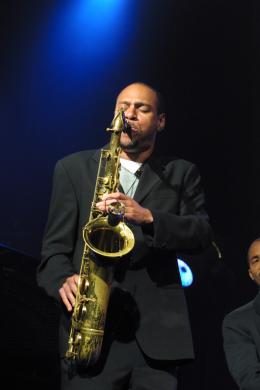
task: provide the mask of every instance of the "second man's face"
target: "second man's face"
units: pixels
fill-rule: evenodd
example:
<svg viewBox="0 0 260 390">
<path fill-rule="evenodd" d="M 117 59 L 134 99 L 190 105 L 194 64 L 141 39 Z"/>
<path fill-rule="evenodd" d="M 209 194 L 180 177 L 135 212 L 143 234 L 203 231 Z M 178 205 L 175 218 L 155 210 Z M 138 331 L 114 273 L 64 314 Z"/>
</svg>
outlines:
<svg viewBox="0 0 260 390">
<path fill-rule="evenodd" d="M 254 280 L 259 286 L 260 284 L 260 241 L 257 240 L 252 243 L 249 249 L 248 254 L 249 274 L 252 280 Z"/>
</svg>

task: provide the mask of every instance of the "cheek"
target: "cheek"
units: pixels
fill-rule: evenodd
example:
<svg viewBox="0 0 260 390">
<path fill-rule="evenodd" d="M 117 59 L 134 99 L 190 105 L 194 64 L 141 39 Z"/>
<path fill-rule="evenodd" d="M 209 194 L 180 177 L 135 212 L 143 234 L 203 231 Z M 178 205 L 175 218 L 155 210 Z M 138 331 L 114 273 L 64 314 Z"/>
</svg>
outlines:
<svg viewBox="0 0 260 390">
<path fill-rule="evenodd" d="M 260 268 L 260 264 L 256 264 L 258 265 L 251 268 L 251 276 L 255 279 L 259 278 Z"/>
<path fill-rule="evenodd" d="M 148 135 L 151 135 L 157 132 L 158 126 L 158 122 L 150 119 L 148 121 L 148 119 L 140 123 L 143 131 L 144 132 Z"/>
</svg>

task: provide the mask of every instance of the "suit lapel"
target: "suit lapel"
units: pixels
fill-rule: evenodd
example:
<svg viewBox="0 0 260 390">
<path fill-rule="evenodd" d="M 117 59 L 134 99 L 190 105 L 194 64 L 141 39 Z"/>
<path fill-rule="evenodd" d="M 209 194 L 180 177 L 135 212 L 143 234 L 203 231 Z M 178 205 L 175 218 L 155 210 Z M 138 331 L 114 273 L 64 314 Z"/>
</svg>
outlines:
<svg viewBox="0 0 260 390">
<path fill-rule="evenodd" d="M 151 190 L 154 186 L 160 179 L 159 171 L 163 171 L 164 167 L 160 164 L 154 159 L 152 159 L 145 163 L 144 163 L 141 176 L 135 193 L 134 198 L 138 203 L 142 202 L 145 197 L 149 194 Z"/>
<path fill-rule="evenodd" d="M 148 195 L 156 183 L 160 181 L 165 172 L 165 165 L 167 162 L 167 158 L 165 161 L 155 157 L 151 157 L 150 159 L 143 164 L 141 176 L 135 193 L 134 198 L 138 203 L 142 202 L 144 198 Z M 93 158 L 95 161 L 97 165 L 100 159 L 100 148 L 93 154 Z M 120 184 L 119 191 L 124 193 L 122 186 Z M 104 149 L 108 148 L 109 145 L 106 145 L 102 148 Z"/>
</svg>

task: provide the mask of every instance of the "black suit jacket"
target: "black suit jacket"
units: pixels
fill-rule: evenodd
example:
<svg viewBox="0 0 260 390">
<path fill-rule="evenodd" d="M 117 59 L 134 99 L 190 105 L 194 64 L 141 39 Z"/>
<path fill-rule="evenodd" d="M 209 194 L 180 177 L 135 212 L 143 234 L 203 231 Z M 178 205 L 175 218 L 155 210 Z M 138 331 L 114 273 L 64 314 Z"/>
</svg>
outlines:
<svg viewBox="0 0 260 390">
<path fill-rule="evenodd" d="M 224 318 L 223 325 L 223 333 L 224 347 L 227 363 L 231 374 L 240 389 L 247 390 L 260 390 L 260 292 L 255 298 L 255 299 L 231 312 Z"/>
<path fill-rule="evenodd" d="M 111 296 L 107 323 L 115 322 L 125 324 L 120 328 L 128 327 L 127 336 L 117 329 L 118 338 L 136 337 L 141 347 L 148 356 L 159 359 L 174 359 L 179 360 L 193 358 L 192 340 L 185 298 L 180 279 L 176 258 L 176 252 L 193 253 L 203 250 L 209 243 L 211 234 L 207 215 L 204 209 L 204 197 L 199 173 L 194 165 L 185 160 L 153 157 L 143 165 L 143 171 L 134 197 L 142 206 L 150 209 L 154 218 L 153 224 L 145 226 L 132 226 L 135 236 L 135 247 L 129 256 L 118 265 L 114 283 L 115 287 Z M 58 290 L 67 277 L 79 271 L 81 262 L 83 249 L 82 228 L 89 219 L 89 211 L 94 192 L 100 152 L 92 150 L 79 152 L 58 161 L 55 168 L 50 206 L 42 247 L 42 261 L 38 270 L 38 283 L 51 296 L 60 301 Z M 68 314 L 62 311 L 60 334 L 61 356 L 67 348 L 69 322 Z"/>
</svg>

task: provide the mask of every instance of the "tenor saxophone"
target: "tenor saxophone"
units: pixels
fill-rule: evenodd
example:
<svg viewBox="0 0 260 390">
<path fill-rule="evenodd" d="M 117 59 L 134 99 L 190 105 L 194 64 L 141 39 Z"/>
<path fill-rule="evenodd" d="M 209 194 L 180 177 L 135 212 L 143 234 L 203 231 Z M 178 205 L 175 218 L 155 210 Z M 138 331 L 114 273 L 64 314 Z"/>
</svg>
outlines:
<svg viewBox="0 0 260 390">
<path fill-rule="evenodd" d="M 101 149 L 99 164 L 93 199 L 91 206 L 89 219 L 83 228 L 83 234 L 84 246 L 74 307 L 72 315 L 66 357 L 86 367 L 94 365 L 100 356 L 104 333 L 107 310 L 114 273 L 115 263 L 132 250 L 135 240 L 132 230 L 125 223 L 123 217 L 124 212 L 122 203 L 116 202 L 111 205 L 109 213 L 105 215 L 96 207 L 96 203 L 101 200 L 104 194 L 108 194 L 117 191 L 119 184 L 120 156 L 120 138 L 122 131 L 126 131 L 127 124 L 125 120 L 123 110 L 120 110 L 114 117 L 110 128 L 105 129 L 111 134 L 108 149 Z"/>
</svg>

